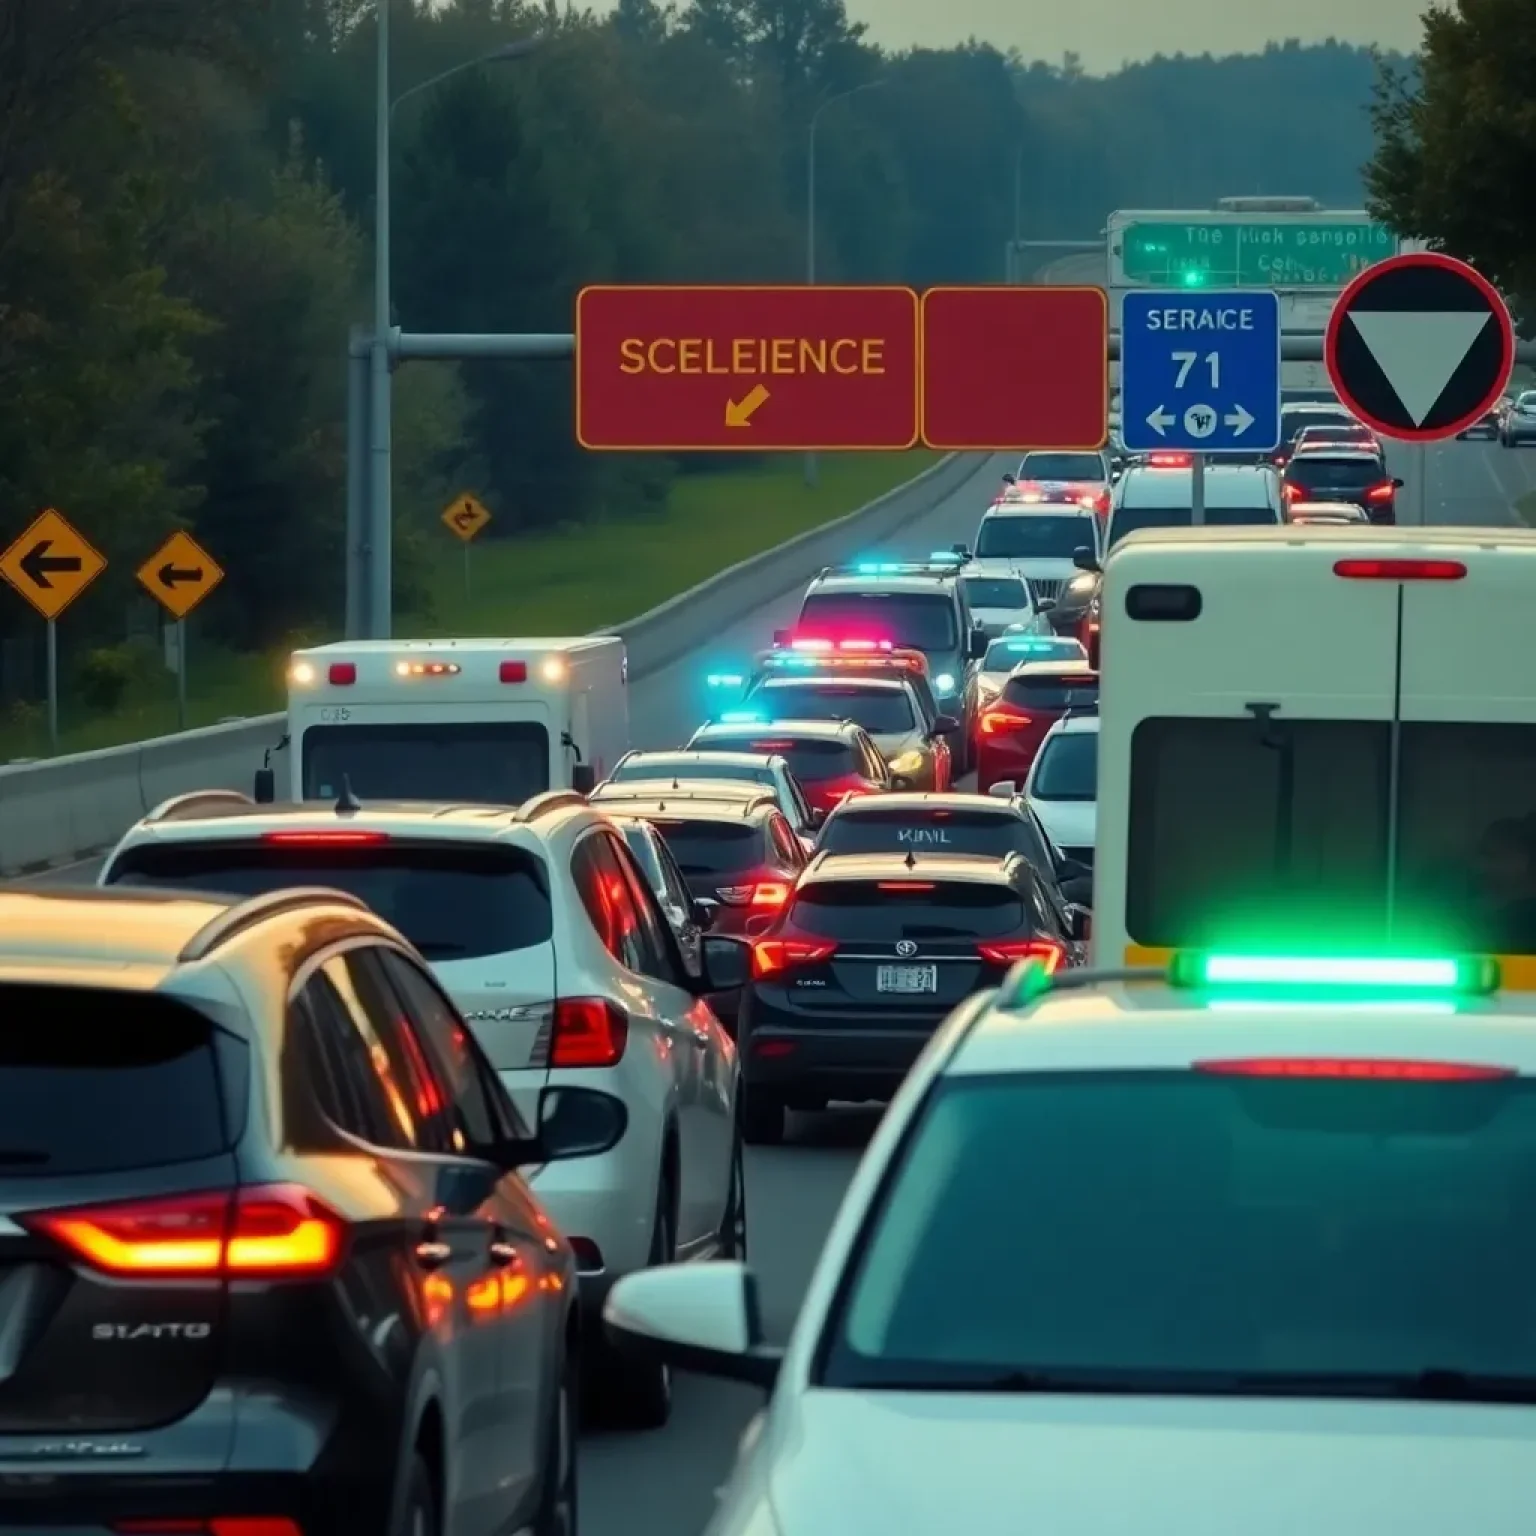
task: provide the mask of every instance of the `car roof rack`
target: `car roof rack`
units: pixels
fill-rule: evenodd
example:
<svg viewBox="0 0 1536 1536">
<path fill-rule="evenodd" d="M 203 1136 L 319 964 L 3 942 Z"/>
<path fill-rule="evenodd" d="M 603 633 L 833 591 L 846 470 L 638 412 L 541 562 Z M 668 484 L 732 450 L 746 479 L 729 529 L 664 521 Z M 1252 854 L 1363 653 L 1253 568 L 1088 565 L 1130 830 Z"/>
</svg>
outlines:
<svg viewBox="0 0 1536 1536">
<path fill-rule="evenodd" d="M 297 910 L 323 902 L 348 906 L 364 913 L 371 910 L 365 901 L 347 892 L 328 887 L 293 887 L 254 896 L 228 908 L 199 929 L 184 945 L 177 958 L 179 964 L 192 963 L 203 959 L 243 931 L 283 912 Z"/>
<path fill-rule="evenodd" d="M 544 792 L 534 796 L 519 806 L 513 813 L 514 820 L 525 823 L 532 821 L 561 809 L 587 807 L 590 803 L 587 797 L 574 790 L 559 789 Z"/>
<path fill-rule="evenodd" d="M 224 789 L 206 789 L 184 793 L 169 798 L 152 809 L 144 819 L 146 823 L 155 823 L 186 818 L 217 807 L 229 809 L 242 808 L 257 808 L 254 799 L 240 791 Z"/>
</svg>

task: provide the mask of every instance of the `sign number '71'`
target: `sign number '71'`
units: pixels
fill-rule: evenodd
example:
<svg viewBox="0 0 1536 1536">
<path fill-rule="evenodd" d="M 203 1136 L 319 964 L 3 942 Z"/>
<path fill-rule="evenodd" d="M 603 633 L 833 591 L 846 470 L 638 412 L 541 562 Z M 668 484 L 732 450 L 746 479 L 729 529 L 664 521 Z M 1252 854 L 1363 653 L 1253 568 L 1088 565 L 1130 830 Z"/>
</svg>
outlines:
<svg viewBox="0 0 1536 1536">
<path fill-rule="evenodd" d="M 1190 373 L 1199 359 L 1199 353 L 1180 351 L 1172 354 L 1173 360 L 1180 365 L 1175 385 L 1175 389 L 1184 389 Z M 1209 381 L 1211 389 L 1220 389 L 1220 353 L 1213 351 L 1206 354 L 1204 361 L 1209 370 Z"/>
</svg>

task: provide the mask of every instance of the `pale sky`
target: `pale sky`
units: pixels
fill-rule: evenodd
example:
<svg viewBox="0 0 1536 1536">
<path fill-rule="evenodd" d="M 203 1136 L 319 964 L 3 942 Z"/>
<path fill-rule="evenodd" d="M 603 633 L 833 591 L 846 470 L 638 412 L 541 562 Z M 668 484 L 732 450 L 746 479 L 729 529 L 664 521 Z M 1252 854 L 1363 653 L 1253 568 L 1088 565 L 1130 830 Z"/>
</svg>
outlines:
<svg viewBox="0 0 1536 1536">
<path fill-rule="evenodd" d="M 1042 0 L 1029 4 L 1014 0 L 845 0 L 850 18 L 868 24 L 871 38 L 888 47 L 918 46 L 947 47 L 973 36 L 1004 50 L 1016 45 L 1026 57 L 1055 62 L 1067 51 L 1077 51 L 1089 73 L 1102 74 L 1156 54 L 1257 52 L 1268 42 L 1294 37 L 1304 42 L 1320 42 L 1331 36 L 1349 43 L 1416 52 L 1426 0 L 1287 0 L 1269 5 L 1260 0 L 1069 0 L 1064 5 Z"/>
</svg>

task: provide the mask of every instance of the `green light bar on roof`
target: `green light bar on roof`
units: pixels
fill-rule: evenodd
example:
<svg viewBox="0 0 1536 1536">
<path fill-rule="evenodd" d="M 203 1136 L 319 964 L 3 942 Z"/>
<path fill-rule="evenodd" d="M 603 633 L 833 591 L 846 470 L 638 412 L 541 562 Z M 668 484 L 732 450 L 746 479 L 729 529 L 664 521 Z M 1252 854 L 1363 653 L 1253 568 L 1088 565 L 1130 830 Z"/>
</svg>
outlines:
<svg viewBox="0 0 1536 1536">
<path fill-rule="evenodd" d="M 1436 993 L 1476 996 L 1497 992 L 1501 981 L 1499 963 L 1490 957 L 1318 956 L 1237 955 L 1215 952 L 1175 954 L 1169 973 L 1170 984 L 1182 988 L 1218 989 L 1225 988 L 1327 989 L 1353 993 Z"/>
</svg>

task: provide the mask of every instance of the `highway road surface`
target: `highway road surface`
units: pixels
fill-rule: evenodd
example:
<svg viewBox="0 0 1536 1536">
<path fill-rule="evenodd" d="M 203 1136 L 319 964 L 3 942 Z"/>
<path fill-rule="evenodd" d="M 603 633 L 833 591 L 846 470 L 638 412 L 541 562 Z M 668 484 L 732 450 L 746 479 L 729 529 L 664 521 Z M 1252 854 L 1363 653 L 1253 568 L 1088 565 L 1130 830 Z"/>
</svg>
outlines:
<svg viewBox="0 0 1536 1536">
<path fill-rule="evenodd" d="M 583 1444 L 581 1500 L 584 1536 L 694 1536 L 708 1519 L 742 1433 L 760 1400 L 750 1389 L 684 1377 L 677 1384 L 672 1422 L 662 1431 L 642 1435 L 593 1437 Z M 750 1150 L 747 1172 L 751 1260 L 760 1273 L 766 1325 L 776 1338 L 787 1334 L 825 1231 L 877 1116 L 873 1111 L 836 1110 L 823 1115 L 792 1117 L 789 1143 L 780 1148 Z M 1462 526 L 1500 526 L 1517 521 L 1511 503 L 1536 487 L 1536 451 L 1506 451 L 1493 444 L 1453 443 L 1424 452 L 1427 521 Z M 711 668 L 749 655 L 796 615 L 796 596 L 753 612 L 708 650 L 636 685 L 631 705 L 636 746 L 663 747 L 685 739 L 703 712 L 704 676 Z M 907 531 L 891 552 L 920 555 L 971 536 L 1010 459 L 978 455 L 974 476 Z M 1411 481 L 1400 494 L 1405 522 L 1416 505 L 1416 452 L 1393 448 L 1393 472 Z M 96 864 L 88 863 L 40 877 L 49 882 L 94 878 Z"/>
</svg>

